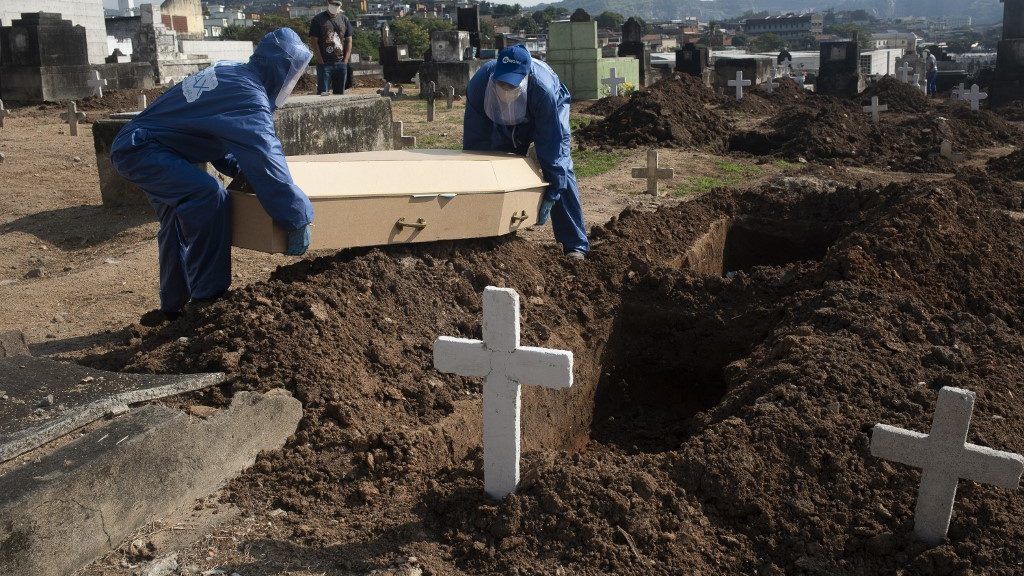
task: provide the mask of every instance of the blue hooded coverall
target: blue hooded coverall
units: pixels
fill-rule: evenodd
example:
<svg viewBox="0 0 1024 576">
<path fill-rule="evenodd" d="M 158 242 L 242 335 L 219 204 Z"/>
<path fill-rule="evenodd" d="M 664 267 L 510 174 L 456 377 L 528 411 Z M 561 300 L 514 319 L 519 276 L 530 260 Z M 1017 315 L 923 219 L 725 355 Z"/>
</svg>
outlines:
<svg viewBox="0 0 1024 576">
<path fill-rule="evenodd" d="M 268 34 L 259 44 L 247 64 L 220 62 L 172 87 L 120 131 L 112 146 L 111 161 L 119 174 L 144 190 L 160 221 L 159 248 L 161 311 L 179 313 L 190 299 L 202 300 L 218 297 L 228 289 L 231 279 L 231 226 L 229 196 L 219 181 L 194 164 L 209 162 L 221 173 L 233 177 L 243 173 L 266 211 L 277 224 L 289 231 L 302 229 L 313 221 L 313 208 L 307 196 L 294 184 L 274 127 L 272 112 L 277 108 L 275 101 L 285 87 L 289 72 L 308 65 L 310 53 L 294 30 L 284 28 Z"/>
<path fill-rule="evenodd" d="M 497 62 L 493 60 L 483 65 L 475 74 L 467 86 L 467 103 L 464 122 L 464 150 L 509 152 L 525 156 L 528 152 L 530 144 L 534 143 L 544 178 L 549 184 L 545 197 L 555 202 L 551 212 L 551 223 L 556 240 L 562 245 L 565 252 L 589 252 L 589 247 L 571 155 L 570 94 L 550 67 L 541 61 L 533 60 L 528 78 L 527 99 L 527 122 L 514 126 L 495 124 L 485 113 L 484 100 L 488 82 Z"/>
</svg>

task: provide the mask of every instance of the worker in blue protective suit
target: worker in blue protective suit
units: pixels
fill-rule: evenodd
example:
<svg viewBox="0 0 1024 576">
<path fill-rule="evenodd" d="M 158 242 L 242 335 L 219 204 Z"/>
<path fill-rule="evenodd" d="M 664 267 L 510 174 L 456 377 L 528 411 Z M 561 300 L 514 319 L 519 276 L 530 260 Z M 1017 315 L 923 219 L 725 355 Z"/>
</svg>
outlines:
<svg viewBox="0 0 1024 576">
<path fill-rule="evenodd" d="M 228 194 L 219 181 L 194 164 L 209 162 L 220 172 L 231 177 L 243 174 L 270 217 L 287 231 L 287 254 L 302 255 L 309 246 L 313 209 L 308 197 L 294 184 L 275 131 L 272 114 L 288 98 L 310 62 L 311 52 L 294 31 L 285 27 L 265 35 L 247 63 L 220 62 L 187 78 L 167 91 L 120 131 L 112 146 L 111 159 L 116 171 L 145 192 L 159 219 L 160 309 L 143 316 L 143 323 L 155 324 L 178 317 L 188 302 L 213 300 L 227 291 L 231 278 L 231 220 Z"/>
<path fill-rule="evenodd" d="M 496 59 L 485 64 L 477 71 L 467 86 L 467 103 L 464 120 L 463 146 L 465 150 L 510 152 L 525 156 L 533 142 L 545 181 L 549 183 L 540 209 L 538 224 L 544 225 L 550 217 L 555 237 L 568 257 L 583 259 L 589 247 L 571 155 L 570 96 L 568 91 L 548 65 L 532 59 L 528 50 L 522 44 L 500 50 Z"/>
</svg>

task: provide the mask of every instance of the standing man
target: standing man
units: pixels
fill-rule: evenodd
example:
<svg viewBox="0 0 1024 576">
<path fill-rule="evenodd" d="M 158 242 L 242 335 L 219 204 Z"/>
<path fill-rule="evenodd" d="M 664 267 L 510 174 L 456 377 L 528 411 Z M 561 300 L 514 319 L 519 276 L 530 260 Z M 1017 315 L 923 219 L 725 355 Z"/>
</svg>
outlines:
<svg viewBox="0 0 1024 576">
<path fill-rule="evenodd" d="M 352 50 L 353 29 L 349 20 L 342 12 L 342 0 L 327 0 L 327 10 L 318 14 L 312 19 L 309 32 L 310 46 L 316 61 L 317 81 L 317 90 L 320 95 L 328 95 L 333 90 L 333 94 L 344 94 L 347 81 L 347 70 Z"/>
<path fill-rule="evenodd" d="M 309 65 L 311 54 L 294 30 L 283 28 L 265 35 L 246 64 L 223 61 L 190 76 L 168 90 L 119 132 L 111 149 L 111 163 L 121 176 L 143 189 L 161 224 L 157 237 L 160 272 L 160 309 L 143 315 L 142 324 L 150 327 L 178 317 L 189 302 L 216 300 L 227 290 L 231 281 L 231 223 L 229 197 L 221 182 L 194 164 L 210 162 L 219 172 L 232 177 L 243 174 L 272 220 L 287 231 L 287 254 L 302 255 L 309 247 L 313 208 L 307 196 L 293 183 L 271 115 L 286 100 Z"/>
<path fill-rule="evenodd" d="M 937 64 L 937 58 L 930 50 L 926 49 L 925 52 L 927 76 L 927 94 L 931 97 L 937 95 L 937 75 L 938 71 Z"/>
<path fill-rule="evenodd" d="M 522 44 L 500 50 L 496 59 L 485 63 L 475 74 L 467 86 L 467 104 L 464 119 L 464 150 L 507 152 L 525 156 L 533 142 L 545 179 L 549 184 L 541 205 L 537 223 L 543 226 L 550 217 L 555 237 L 569 258 L 584 259 L 589 247 L 571 155 L 570 93 L 547 64 L 532 60 L 530 53 Z"/>
</svg>

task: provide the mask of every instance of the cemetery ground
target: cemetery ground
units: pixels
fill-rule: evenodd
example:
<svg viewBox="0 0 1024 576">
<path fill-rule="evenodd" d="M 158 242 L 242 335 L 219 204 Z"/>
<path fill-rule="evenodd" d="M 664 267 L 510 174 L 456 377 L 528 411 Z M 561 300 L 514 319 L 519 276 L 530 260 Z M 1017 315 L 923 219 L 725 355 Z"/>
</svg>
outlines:
<svg viewBox="0 0 1024 576">
<path fill-rule="evenodd" d="M 200 414 L 223 408 L 234 392 L 284 387 L 304 403 L 304 417 L 295 436 L 186 516 L 155 523 L 82 572 L 89 575 L 125 574 L 173 553 L 180 567 L 253 575 L 432 574 L 803 574 L 1012 575 L 1024 570 L 1022 493 L 961 480 L 948 539 L 931 549 L 912 537 L 919 470 L 870 456 L 871 428 L 880 422 L 927 432 L 941 386 L 956 386 L 977 393 L 969 442 L 1024 453 L 1022 374 L 1023 188 L 1001 172 L 1020 126 L 994 115 L 979 122 L 930 102 L 923 111 L 894 111 L 891 118 L 918 137 L 880 145 L 885 154 L 844 152 L 890 133 L 873 127 L 859 105 L 762 97 L 734 105 L 707 94 L 668 99 L 650 91 L 600 115 L 577 114 L 581 191 L 595 246 L 587 262 L 565 261 L 546 228 L 507 238 L 313 255 L 302 260 L 236 251 L 236 288 L 225 298 L 155 330 L 132 323 L 155 304 L 155 227 L 146 216 L 100 208 L 88 125 L 76 141 L 61 132 L 57 110 L 16 110 L 0 133 L 5 193 L 0 203 L 0 315 L 6 327 L 24 329 L 35 353 L 74 357 L 92 367 L 133 372 L 228 372 L 228 385 L 171 402 Z M 480 380 L 443 374 L 433 368 L 432 345 L 438 335 L 480 338 L 481 294 L 486 286 L 512 287 L 522 295 L 523 344 L 574 351 L 576 382 L 566 391 L 525 387 L 523 394 L 523 477 L 517 492 L 496 503 L 482 493 Z M 461 101 L 428 124 L 420 100 L 398 100 L 393 109 L 420 147 L 456 147 L 460 139 Z M 675 170 L 657 200 L 629 172 L 644 164 L 647 145 L 661 148 L 661 165 Z M 951 137 L 963 163 L 938 157 L 938 136 Z M 818 120 L 794 135 L 787 124 L 804 122 L 794 106 Z"/>
</svg>

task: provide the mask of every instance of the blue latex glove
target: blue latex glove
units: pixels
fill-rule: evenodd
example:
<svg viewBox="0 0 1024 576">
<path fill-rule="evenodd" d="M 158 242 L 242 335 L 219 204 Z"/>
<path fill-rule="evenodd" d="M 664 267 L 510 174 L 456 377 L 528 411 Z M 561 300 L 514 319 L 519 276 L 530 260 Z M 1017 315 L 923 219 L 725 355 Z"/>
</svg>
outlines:
<svg viewBox="0 0 1024 576">
<path fill-rule="evenodd" d="M 555 202 L 554 200 L 546 199 L 543 200 L 538 214 L 537 225 L 546 225 Z"/>
<path fill-rule="evenodd" d="M 286 254 L 293 256 L 301 256 L 308 250 L 311 238 L 311 229 L 309 224 L 299 229 L 288 232 L 287 243 L 287 249 Z"/>
</svg>

